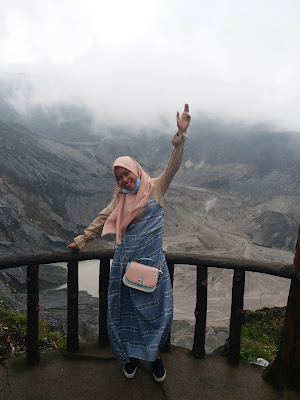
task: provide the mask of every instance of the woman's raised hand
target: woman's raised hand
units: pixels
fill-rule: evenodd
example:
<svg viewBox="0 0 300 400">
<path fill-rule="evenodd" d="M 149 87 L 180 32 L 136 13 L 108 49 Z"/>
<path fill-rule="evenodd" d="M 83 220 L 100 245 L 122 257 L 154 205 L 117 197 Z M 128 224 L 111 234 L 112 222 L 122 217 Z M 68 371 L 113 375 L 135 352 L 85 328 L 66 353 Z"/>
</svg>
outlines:
<svg viewBox="0 0 300 400">
<path fill-rule="evenodd" d="M 189 108 L 188 104 L 185 104 L 184 110 L 181 116 L 180 115 L 179 111 L 177 111 L 177 126 L 180 131 L 186 131 L 189 126 L 191 118 L 191 117 L 189 114 Z"/>
<path fill-rule="evenodd" d="M 76 242 L 74 242 L 70 244 L 66 247 L 73 250 L 79 250 L 79 248 Z"/>
</svg>

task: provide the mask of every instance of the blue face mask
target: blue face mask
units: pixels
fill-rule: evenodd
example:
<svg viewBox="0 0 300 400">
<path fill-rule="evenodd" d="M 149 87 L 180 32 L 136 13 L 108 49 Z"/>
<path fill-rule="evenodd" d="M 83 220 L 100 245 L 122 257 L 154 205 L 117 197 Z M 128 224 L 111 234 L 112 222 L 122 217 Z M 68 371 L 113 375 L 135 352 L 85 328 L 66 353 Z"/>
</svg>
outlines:
<svg viewBox="0 0 300 400">
<path fill-rule="evenodd" d="M 138 177 L 136 183 L 136 184 L 134 189 L 130 191 L 126 190 L 127 189 L 122 189 L 122 193 L 133 193 L 137 192 L 138 189 L 140 185 L 141 181 Z"/>
</svg>

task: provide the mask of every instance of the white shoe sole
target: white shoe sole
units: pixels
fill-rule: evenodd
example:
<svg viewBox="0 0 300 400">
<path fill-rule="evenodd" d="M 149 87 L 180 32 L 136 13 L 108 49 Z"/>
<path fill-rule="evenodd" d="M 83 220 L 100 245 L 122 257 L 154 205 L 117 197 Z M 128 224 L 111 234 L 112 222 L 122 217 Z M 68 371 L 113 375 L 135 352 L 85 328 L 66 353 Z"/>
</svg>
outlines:
<svg viewBox="0 0 300 400">
<path fill-rule="evenodd" d="M 160 378 L 156 377 L 154 373 L 153 372 L 153 376 L 156 382 L 160 383 L 164 381 L 166 377 L 166 369 L 164 375 Z"/>
<path fill-rule="evenodd" d="M 126 378 L 130 379 L 134 377 L 136 373 L 137 369 L 137 366 L 135 369 L 133 372 L 133 373 L 130 374 L 126 372 L 125 367 L 123 367 L 123 371 Z"/>
</svg>

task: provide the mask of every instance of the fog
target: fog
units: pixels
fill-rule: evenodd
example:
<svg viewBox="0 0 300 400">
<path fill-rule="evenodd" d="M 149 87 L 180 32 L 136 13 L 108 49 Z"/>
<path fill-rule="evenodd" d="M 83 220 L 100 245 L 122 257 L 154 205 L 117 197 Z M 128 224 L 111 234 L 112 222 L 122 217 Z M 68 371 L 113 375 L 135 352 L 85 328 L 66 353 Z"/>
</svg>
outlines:
<svg viewBox="0 0 300 400">
<path fill-rule="evenodd" d="M 189 102 L 191 114 L 203 114 L 231 121 L 243 121 L 247 123 L 268 123 L 279 129 L 300 131 L 300 114 L 297 108 L 300 98 L 300 55 L 297 51 L 300 39 L 300 26 L 298 22 L 300 3 L 296 0 L 283 1 L 233 0 L 184 0 L 129 0 L 125 2 L 121 0 L 102 1 L 90 0 L 46 0 L 39 2 L 32 0 L 0 0 L 1 8 L 0 49 L 1 54 L 0 75 L 1 80 L 14 82 L 14 90 L 9 97 L 10 104 L 25 113 L 31 105 L 50 105 L 59 102 L 83 104 L 91 111 L 96 124 L 113 126 L 126 124 L 136 130 L 146 127 L 160 128 L 169 125 L 175 125 L 176 110 L 182 110 L 184 103 Z"/>
</svg>

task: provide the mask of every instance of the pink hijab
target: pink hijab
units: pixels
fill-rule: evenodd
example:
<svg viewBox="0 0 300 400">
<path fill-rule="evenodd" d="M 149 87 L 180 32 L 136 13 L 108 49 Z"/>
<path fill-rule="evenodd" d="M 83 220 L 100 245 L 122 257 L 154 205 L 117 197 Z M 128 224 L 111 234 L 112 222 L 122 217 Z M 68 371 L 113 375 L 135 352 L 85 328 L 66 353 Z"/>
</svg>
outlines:
<svg viewBox="0 0 300 400">
<path fill-rule="evenodd" d="M 106 221 L 103 228 L 102 235 L 103 236 L 109 233 L 116 233 L 116 240 L 117 244 L 121 244 L 121 237 L 129 224 L 137 215 L 142 208 L 146 207 L 149 202 L 154 184 L 153 180 L 141 167 L 136 160 L 128 156 L 116 158 L 113 164 L 112 171 L 115 177 L 115 166 L 123 167 L 134 173 L 141 181 L 140 185 L 136 193 L 123 193 L 119 185 L 116 186 L 116 191 L 114 195 L 115 197 L 119 197 L 119 202 L 118 204 Z"/>
</svg>

